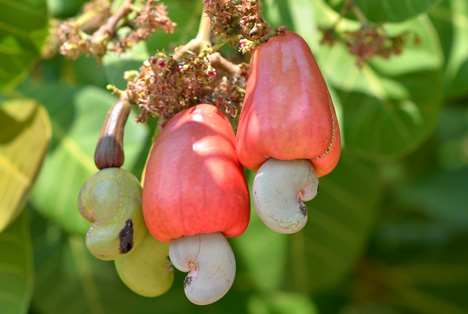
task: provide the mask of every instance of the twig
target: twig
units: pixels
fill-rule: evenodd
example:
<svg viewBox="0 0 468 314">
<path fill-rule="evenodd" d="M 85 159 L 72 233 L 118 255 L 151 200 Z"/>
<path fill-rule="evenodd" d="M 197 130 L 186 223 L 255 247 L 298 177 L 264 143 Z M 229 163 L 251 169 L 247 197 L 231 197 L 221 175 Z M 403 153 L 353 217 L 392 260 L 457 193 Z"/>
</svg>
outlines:
<svg viewBox="0 0 468 314">
<path fill-rule="evenodd" d="M 191 52 L 197 54 L 211 46 L 210 35 L 210 28 L 211 22 L 209 16 L 203 11 L 202 14 L 199 26 L 198 32 L 195 38 L 189 41 L 186 45 L 176 48 L 175 52 L 173 56 L 175 60 L 180 60 L 185 53 Z"/>
<path fill-rule="evenodd" d="M 222 57 L 220 53 L 215 53 L 213 54 L 208 56 L 211 65 L 218 70 L 219 70 L 231 76 L 238 76 L 241 71 L 240 67 L 239 66 L 234 64 Z"/>
<path fill-rule="evenodd" d="M 100 41 L 107 36 L 111 38 L 115 36 L 115 29 L 118 22 L 124 17 L 128 15 L 131 11 L 130 7 L 135 0 L 126 0 L 112 16 L 108 19 L 106 23 L 99 28 L 92 36 L 91 42 Z"/>
</svg>

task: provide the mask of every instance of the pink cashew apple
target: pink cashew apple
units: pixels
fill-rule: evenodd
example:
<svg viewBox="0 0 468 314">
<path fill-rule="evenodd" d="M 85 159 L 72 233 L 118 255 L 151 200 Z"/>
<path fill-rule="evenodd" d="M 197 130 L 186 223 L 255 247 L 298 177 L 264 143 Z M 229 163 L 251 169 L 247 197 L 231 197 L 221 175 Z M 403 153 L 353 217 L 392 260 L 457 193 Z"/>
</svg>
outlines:
<svg viewBox="0 0 468 314">
<path fill-rule="evenodd" d="M 185 110 L 175 115 L 167 124 L 154 144 L 147 163 L 144 181 L 143 196 L 143 209 L 145 221 L 150 232 L 157 239 L 164 242 L 172 242 L 169 252 L 171 260 L 175 267 L 183 271 L 190 271 L 185 282 L 185 292 L 190 301 L 197 304 L 206 304 L 214 302 L 226 294 L 233 282 L 235 271 L 235 259 L 226 237 L 235 237 L 241 235 L 247 227 L 250 216 L 250 206 L 249 193 L 243 168 L 238 162 L 235 150 L 235 134 L 226 116 L 217 108 L 211 105 L 203 104 Z M 213 288 L 213 283 L 216 279 L 221 284 Z"/>
<path fill-rule="evenodd" d="M 318 178 L 331 172 L 338 163 L 341 150 L 341 139 L 337 116 L 326 84 L 313 55 L 306 42 L 298 35 L 292 32 L 286 32 L 285 36 L 277 36 L 256 48 L 252 54 L 244 102 L 239 121 L 236 143 L 236 149 L 239 161 L 247 168 L 257 172 L 252 192 L 255 206 L 260 217 L 271 229 L 283 233 L 291 233 L 299 231 L 307 222 L 307 209 L 303 202 L 316 196 L 318 185 Z M 304 162 L 291 162 L 301 160 Z"/>
</svg>

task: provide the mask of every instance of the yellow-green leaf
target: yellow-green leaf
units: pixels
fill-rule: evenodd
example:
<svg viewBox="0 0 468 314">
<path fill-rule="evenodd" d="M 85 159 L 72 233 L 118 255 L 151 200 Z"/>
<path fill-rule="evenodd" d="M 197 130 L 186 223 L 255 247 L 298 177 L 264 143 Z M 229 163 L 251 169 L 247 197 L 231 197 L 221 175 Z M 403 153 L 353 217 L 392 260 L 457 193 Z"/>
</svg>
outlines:
<svg viewBox="0 0 468 314">
<path fill-rule="evenodd" d="M 0 232 L 4 230 L 12 220 L 16 218 L 25 204 L 42 163 L 45 154 L 47 150 L 51 135 L 51 128 L 49 118 L 45 109 L 35 101 L 29 100 L 11 100 L 0 104 L 0 196 Z"/>
</svg>

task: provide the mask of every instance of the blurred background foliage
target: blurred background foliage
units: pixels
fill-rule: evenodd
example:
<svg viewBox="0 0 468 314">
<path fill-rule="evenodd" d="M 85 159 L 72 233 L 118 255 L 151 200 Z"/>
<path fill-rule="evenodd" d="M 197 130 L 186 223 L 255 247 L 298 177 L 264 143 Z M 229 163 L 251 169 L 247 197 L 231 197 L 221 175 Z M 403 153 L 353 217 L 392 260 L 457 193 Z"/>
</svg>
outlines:
<svg viewBox="0 0 468 314">
<path fill-rule="evenodd" d="M 96 170 L 93 154 L 98 134 L 107 111 L 117 99 L 104 89 L 109 82 L 124 89 L 123 71 L 136 69 L 157 50 L 169 51 L 195 37 L 203 1 L 165 0 L 170 17 L 178 24 L 174 35 L 156 32 L 149 41 L 120 56 L 106 56 L 100 65 L 92 57 L 81 57 L 75 61 L 56 55 L 47 59 L 40 56 L 53 18 L 65 18 L 76 15 L 85 0 L 23 0 L 0 2 L 0 224 L 0 313 L 69 314 L 93 313 L 344 313 L 468 313 L 468 102 L 468 2 L 464 0 L 354 0 L 369 21 L 384 22 L 389 35 L 409 31 L 421 40 L 405 44 L 402 54 L 386 60 L 376 58 L 359 68 L 342 43 L 331 47 L 319 44 L 321 37 L 318 27 L 329 27 L 337 21 L 343 0 L 264 0 L 264 16 L 273 27 L 284 25 L 304 37 L 311 47 L 329 85 L 339 117 L 344 145 L 341 160 L 335 171 L 322 179 L 318 196 L 309 203 L 309 221 L 305 229 L 295 235 L 279 235 L 267 229 L 253 211 L 249 228 L 241 237 L 230 240 L 236 256 L 238 269 L 233 287 L 225 297 L 214 304 L 202 307 L 193 305 L 185 298 L 182 286 L 184 274 L 177 272 L 174 284 L 168 293 L 158 298 L 146 298 L 135 295 L 118 279 L 113 263 L 96 260 L 85 250 L 84 237 L 89 225 L 79 216 L 76 203 L 81 184 Z M 125 135 L 126 169 L 141 177 L 156 123 L 138 124 L 129 119 Z M 356 30 L 360 24 L 348 14 L 340 25 L 343 29 Z M 225 57 L 236 59 L 240 57 L 234 50 L 225 50 Z M 250 186 L 255 174 L 247 172 Z"/>
</svg>

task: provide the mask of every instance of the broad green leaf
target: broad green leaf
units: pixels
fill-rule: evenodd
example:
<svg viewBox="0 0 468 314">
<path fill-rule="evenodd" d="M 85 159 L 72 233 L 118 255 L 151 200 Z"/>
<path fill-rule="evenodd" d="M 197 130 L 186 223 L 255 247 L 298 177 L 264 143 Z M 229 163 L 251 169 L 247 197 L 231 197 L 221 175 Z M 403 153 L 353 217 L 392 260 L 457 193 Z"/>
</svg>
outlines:
<svg viewBox="0 0 468 314">
<path fill-rule="evenodd" d="M 444 0 L 441 4 L 430 11 L 430 16 L 438 32 L 441 43 L 444 50 L 446 60 L 446 64 L 444 80 L 444 91 L 447 96 L 453 98 L 459 98 L 468 95 L 468 56 L 466 52 L 468 51 L 468 41 L 465 39 L 468 38 L 468 2 L 464 0 Z"/>
<path fill-rule="evenodd" d="M 6 228 L 10 222 L 16 218 L 25 205 L 44 159 L 51 136 L 51 128 L 49 118 L 45 109 L 35 101 L 18 99 L 16 100 L 10 100 L 0 104 L 0 186 L 2 187 L 0 191 L 0 232 Z"/>
<path fill-rule="evenodd" d="M 264 291 L 273 291 L 277 289 L 281 286 L 283 278 L 286 272 L 285 267 L 287 255 L 289 239 L 288 235 L 280 234 L 273 231 L 264 225 L 256 213 L 252 198 L 251 201 L 251 217 L 248 228 L 242 236 L 232 239 L 233 246 L 236 253 L 236 258 L 245 265 L 247 272 L 244 276 L 249 276 L 249 278 L 257 289 Z M 247 175 L 249 186 L 251 192 L 255 173 L 248 170 Z"/>
<path fill-rule="evenodd" d="M 414 159 L 421 161 L 428 158 L 428 154 L 436 157 L 436 163 L 424 174 L 408 182 L 398 184 L 394 191 L 393 199 L 406 206 L 418 209 L 421 214 L 443 224 L 464 229 L 468 224 L 468 199 L 467 195 L 468 187 L 468 168 L 467 161 L 468 153 L 466 147 L 468 132 L 468 107 L 445 107 L 435 137 L 439 142 L 438 146 L 432 147 L 432 151 L 427 151 L 415 153 Z"/>
<path fill-rule="evenodd" d="M 354 0 L 354 2 L 360 9 L 366 17 L 369 20 L 373 22 L 401 22 L 416 16 L 429 10 L 433 6 L 441 0 Z"/>
<path fill-rule="evenodd" d="M 57 84 L 24 88 L 23 93 L 41 100 L 48 111 L 52 122 L 53 133 L 52 146 L 47 156 L 42 171 L 32 195 L 32 200 L 35 208 L 42 214 L 54 221 L 67 231 L 85 235 L 90 224 L 78 213 L 77 203 L 78 195 L 83 184 L 92 174 L 98 171 L 94 163 L 94 151 L 99 133 L 107 112 L 116 100 L 115 96 L 103 90 L 93 87 L 87 87 L 76 89 Z M 127 121 L 124 138 L 125 158 L 124 169 L 131 170 L 138 166 L 136 162 L 143 162 L 147 159 L 142 151 L 148 136 L 147 128 L 141 125 L 136 125 L 133 113 Z M 139 177 L 140 173 L 135 173 Z"/>
<path fill-rule="evenodd" d="M 23 76 L 34 62 L 39 58 L 42 46 L 48 34 L 48 17 L 46 0 L 11 1 L 1 0 L 0 3 L 0 88 L 4 88 L 13 83 Z"/>
<path fill-rule="evenodd" d="M 25 210 L 7 229 L 0 233 L 0 308 L 2 314 L 11 314 L 28 313 L 28 311 L 33 291 L 34 281 L 34 272 L 32 250 L 31 239 L 29 229 L 29 214 Z"/>
<path fill-rule="evenodd" d="M 416 33 L 421 39 L 421 44 L 407 43 L 401 55 L 393 57 L 388 60 L 376 59 L 359 69 L 355 64 L 355 58 L 349 54 L 347 47 L 337 44 L 332 47 L 314 45 L 318 38 L 304 34 L 305 39 L 309 41 L 315 49 L 317 60 L 326 79 L 336 91 L 341 101 L 343 113 L 340 125 L 343 138 L 348 149 L 363 156 L 380 160 L 400 157 L 412 151 L 422 144 L 434 130 L 440 110 L 442 93 L 441 80 L 442 55 L 435 30 L 427 17 L 420 17 L 409 22 L 388 26 L 389 34 L 397 34 L 407 31 Z M 323 7 L 315 13 L 326 25 L 338 17 L 328 8 Z M 339 27 L 348 28 L 353 26 L 352 22 L 345 20 Z"/>
<path fill-rule="evenodd" d="M 379 179 L 377 169 L 373 164 L 364 161 L 343 151 L 339 164 L 332 173 L 320 179 L 320 189 L 318 195 L 308 203 L 308 222 L 304 229 L 297 233 L 291 235 L 290 252 L 286 266 L 285 279 L 289 288 L 310 293 L 316 293 L 340 281 L 345 274 L 351 270 L 362 251 L 373 225 L 377 210 L 377 205 L 382 193 L 382 185 Z"/>
<path fill-rule="evenodd" d="M 433 217 L 441 222 L 449 222 L 454 225 L 462 226 L 468 226 L 468 200 L 467 196 L 468 186 L 468 167 L 455 171 L 438 171 L 413 183 L 403 185 L 399 187 L 397 197 L 405 203 L 414 207 L 420 207 L 422 212 Z"/>
</svg>

